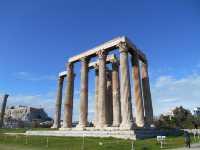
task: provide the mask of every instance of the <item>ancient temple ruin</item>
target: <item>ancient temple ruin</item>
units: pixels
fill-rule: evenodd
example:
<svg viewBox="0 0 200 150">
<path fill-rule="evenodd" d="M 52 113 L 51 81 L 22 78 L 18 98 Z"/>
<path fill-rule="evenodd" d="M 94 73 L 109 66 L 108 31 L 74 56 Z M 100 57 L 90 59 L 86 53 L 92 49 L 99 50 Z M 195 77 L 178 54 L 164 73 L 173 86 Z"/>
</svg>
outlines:
<svg viewBox="0 0 200 150">
<path fill-rule="evenodd" d="M 44 110 L 43 108 L 37 108 L 26 106 L 22 106 L 18 105 L 20 106 L 15 106 L 7 107 L 5 111 L 4 122 L 4 127 L 7 128 L 14 128 L 31 127 L 42 127 L 40 124 L 47 121 L 51 121 L 51 119 Z"/>
<path fill-rule="evenodd" d="M 81 88 L 80 95 L 80 105 L 79 124 L 75 127 L 81 130 L 87 130 L 88 120 L 88 72 L 91 68 L 95 70 L 95 106 L 94 129 L 101 130 L 111 129 L 112 128 L 116 130 L 130 130 L 134 129 L 134 124 L 138 127 L 147 127 L 151 125 L 153 121 L 153 112 L 151 96 L 148 73 L 148 62 L 145 54 L 134 45 L 128 38 L 123 36 L 124 37 L 119 37 L 107 42 L 87 51 L 73 57 L 69 58 L 66 68 L 67 71 L 59 73 L 58 84 L 58 88 L 56 102 L 54 123 L 53 128 L 72 129 L 73 105 L 74 79 L 75 78 L 74 71 L 74 64 L 81 61 L 81 79 L 80 84 Z M 130 77 L 129 72 L 129 54 L 131 57 L 132 71 L 132 78 L 134 81 L 134 88 L 135 110 L 135 124 L 133 119 L 132 104 Z M 64 104 L 64 120 L 62 128 L 60 125 L 61 111 L 62 96 L 63 82 L 65 77 L 66 79 L 66 93 Z M 113 54 L 109 55 L 108 53 L 115 50 L 119 50 L 119 59 Z M 90 62 L 92 57 L 96 57 L 99 59 L 95 62 Z M 108 70 L 106 66 L 109 62 L 112 66 L 112 69 Z M 140 75 L 140 70 L 142 71 Z"/>
</svg>

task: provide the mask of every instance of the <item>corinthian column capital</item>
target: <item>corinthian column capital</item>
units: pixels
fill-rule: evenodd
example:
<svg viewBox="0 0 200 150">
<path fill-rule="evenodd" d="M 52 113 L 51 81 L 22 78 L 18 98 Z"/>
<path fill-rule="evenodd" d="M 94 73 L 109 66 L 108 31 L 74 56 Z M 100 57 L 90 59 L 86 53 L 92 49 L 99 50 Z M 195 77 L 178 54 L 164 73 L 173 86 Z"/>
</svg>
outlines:
<svg viewBox="0 0 200 150">
<path fill-rule="evenodd" d="M 62 83 L 65 77 L 63 76 L 59 76 L 57 80 L 59 82 L 57 83 Z"/>
<path fill-rule="evenodd" d="M 94 66 L 95 72 L 99 70 L 99 67 L 96 63 Z"/>
<path fill-rule="evenodd" d="M 73 72 L 73 63 L 68 63 L 66 64 L 67 72 L 67 77 L 69 75 L 70 77 L 70 74 L 73 78 L 77 75 Z"/>
<path fill-rule="evenodd" d="M 105 59 L 107 55 L 105 50 L 103 49 L 101 50 L 99 50 L 96 54 L 98 55 L 99 59 Z"/>
<path fill-rule="evenodd" d="M 69 70 L 73 69 L 73 63 L 68 63 L 66 64 L 67 70 Z"/>
<path fill-rule="evenodd" d="M 83 57 L 79 60 L 84 63 L 88 63 L 89 62 L 89 58 L 87 57 Z"/>
<path fill-rule="evenodd" d="M 121 43 L 117 44 L 117 46 L 119 49 L 120 53 L 124 52 L 128 52 L 128 50 L 127 43 L 125 42 L 119 42 Z"/>
</svg>

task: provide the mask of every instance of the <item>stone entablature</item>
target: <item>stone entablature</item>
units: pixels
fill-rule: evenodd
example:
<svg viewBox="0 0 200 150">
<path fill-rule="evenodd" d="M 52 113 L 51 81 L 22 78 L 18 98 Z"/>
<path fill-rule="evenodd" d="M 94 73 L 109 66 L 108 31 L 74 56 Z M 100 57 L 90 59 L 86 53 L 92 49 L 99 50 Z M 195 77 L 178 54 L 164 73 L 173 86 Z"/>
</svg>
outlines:
<svg viewBox="0 0 200 150">
<path fill-rule="evenodd" d="M 106 50 L 108 52 L 118 48 L 118 44 L 121 43 L 127 43 L 127 47 L 129 47 L 129 49 L 128 49 L 131 54 L 136 53 L 137 53 L 139 57 L 142 61 L 146 61 L 146 57 L 144 53 L 140 50 L 137 48 L 136 47 L 127 37 L 123 36 L 122 37 L 118 37 L 105 43 L 95 47 L 95 48 L 90 49 L 78 55 L 71 57 L 68 62 L 70 63 L 78 61 L 83 57 L 90 57 L 88 58 L 92 57 L 97 56 L 97 52 L 101 50 Z"/>
</svg>

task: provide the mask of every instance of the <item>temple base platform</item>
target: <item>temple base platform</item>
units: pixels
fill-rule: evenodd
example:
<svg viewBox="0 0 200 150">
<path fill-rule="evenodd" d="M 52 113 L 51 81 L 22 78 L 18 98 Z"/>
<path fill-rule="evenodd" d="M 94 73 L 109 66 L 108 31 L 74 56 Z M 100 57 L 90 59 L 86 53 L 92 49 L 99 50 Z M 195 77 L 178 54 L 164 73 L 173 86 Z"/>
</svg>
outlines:
<svg viewBox="0 0 200 150">
<path fill-rule="evenodd" d="M 48 131 L 26 131 L 26 135 L 49 136 L 57 136 L 76 137 L 110 137 L 122 139 L 130 139 L 134 140 L 139 139 L 152 138 L 161 135 L 166 135 L 164 136 L 172 135 L 176 135 L 180 134 L 180 131 L 178 130 L 167 130 L 149 129 L 142 129 L 124 130 L 119 130 L 116 128 L 111 128 L 99 130 L 93 129 L 91 128 L 87 129 L 87 128 L 83 130 L 84 129 L 73 128 L 67 129 L 69 128 L 61 128 L 60 130 Z"/>
</svg>

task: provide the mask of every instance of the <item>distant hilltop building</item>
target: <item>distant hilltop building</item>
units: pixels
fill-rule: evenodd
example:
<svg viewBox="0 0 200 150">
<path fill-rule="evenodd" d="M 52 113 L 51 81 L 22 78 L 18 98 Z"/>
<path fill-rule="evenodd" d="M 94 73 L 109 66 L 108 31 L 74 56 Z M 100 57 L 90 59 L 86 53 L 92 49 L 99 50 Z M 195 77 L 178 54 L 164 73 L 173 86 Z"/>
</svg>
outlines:
<svg viewBox="0 0 200 150">
<path fill-rule="evenodd" d="M 164 113 L 163 112 L 163 116 L 169 116 L 169 119 L 171 120 L 173 116 L 174 118 L 174 110 L 177 108 L 171 108 L 170 110 Z"/>
<path fill-rule="evenodd" d="M 177 108 L 175 107 L 170 109 L 166 112 L 162 114 L 165 116 L 169 116 L 173 117 L 174 115 L 174 110 Z"/>
<path fill-rule="evenodd" d="M 170 120 L 176 115 L 181 113 L 184 114 L 191 114 L 191 111 L 186 109 L 181 106 L 179 107 L 171 108 L 170 110 L 165 113 L 161 114 L 164 116 L 168 116 Z"/>
<path fill-rule="evenodd" d="M 200 117 L 200 107 L 195 107 L 197 108 L 194 108 L 193 112 L 194 114 L 194 116 Z"/>
<path fill-rule="evenodd" d="M 7 128 L 25 127 L 37 127 L 43 122 L 52 120 L 50 119 L 46 113 L 43 108 L 37 108 L 25 106 L 13 106 L 11 107 L 6 109 L 5 113 L 4 122 L 4 126 Z"/>
</svg>

